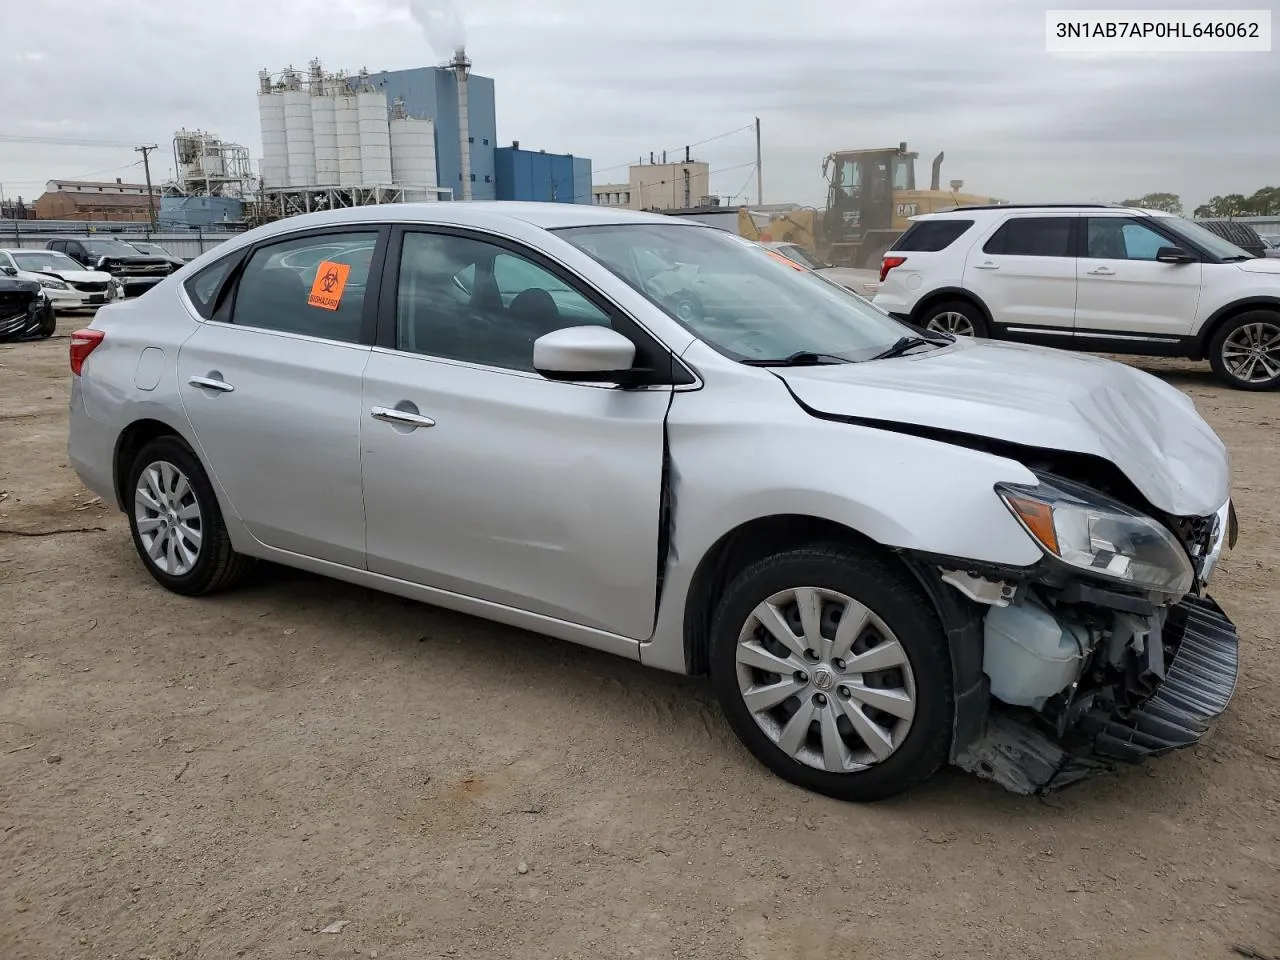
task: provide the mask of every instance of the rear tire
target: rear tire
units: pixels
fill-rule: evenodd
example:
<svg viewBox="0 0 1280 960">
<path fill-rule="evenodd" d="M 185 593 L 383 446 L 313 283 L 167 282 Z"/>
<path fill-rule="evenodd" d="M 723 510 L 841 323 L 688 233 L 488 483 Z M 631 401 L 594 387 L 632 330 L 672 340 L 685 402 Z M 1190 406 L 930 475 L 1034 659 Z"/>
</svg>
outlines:
<svg viewBox="0 0 1280 960">
<path fill-rule="evenodd" d="M 254 561 L 234 551 L 210 481 L 199 460 L 179 437 L 165 435 L 144 445 L 130 467 L 124 498 L 134 544 L 146 570 L 162 585 L 176 593 L 189 596 L 204 595 L 231 587 L 247 573 Z"/>
<path fill-rule="evenodd" d="M 1215 333 L 1210 342 L 1208 355 L 1211 366 L 1218 378 L 1233 388 L 1250 391 L 1266 391 L 1280 388 L 1280 312 L 1264 309 L 1248 311 L 1226 321 Z"/>
<path fill-rule="evenodd" d="M 801 787 L 844 801 L 874 801 L 896 795 L 927 779 L 945 762 L 950 745 L 953 707 L 953 679 L 945 636 L 934 608 L 907 576 L 866 551 L 836 543 L 795 549 L 763 559 L 740 573 L 726 590 L 713 619 L 710 666 L 713 684 L 730 725 L 751 753 L 778 776 Z"/>
<path fill-rule="evenodd" d="M 918 325 L 928 330 L 973 338 L 986 338 L 990 336 L 989 326 L 981 310 L 973 303 L 963 300 L 954 300 L 938 303 L 928 308 L 921 316 Z"/>
</svg>

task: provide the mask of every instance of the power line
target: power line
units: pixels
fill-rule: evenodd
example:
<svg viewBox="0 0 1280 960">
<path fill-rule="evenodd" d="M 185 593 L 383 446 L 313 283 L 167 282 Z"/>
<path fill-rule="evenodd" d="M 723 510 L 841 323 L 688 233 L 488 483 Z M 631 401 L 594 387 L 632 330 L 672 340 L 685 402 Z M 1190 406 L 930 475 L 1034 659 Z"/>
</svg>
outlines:
<svg viewBox="0 0 1280 960">
<path fill-rule="evenodd" d="M 39 186 L 47 183 L 50 179 L 61 180 L 82 180 L 140 166 L 143 162 L 139 160 L 126 164 L 100 170 L 61 177 L 48 178 L 38 181 L 24 181 L 6 180 L 2 182 L 13 186 Z"/>
<path fill-rule="evenodd" d="M 754 123 L 753 123 L 705 139 L 688 144 L 680 144 L 670 148 L 666 151 L 657 152 L 676 152 L 688 146 L 689 149 L 749 130 L 754 130 Z M 593 174 L 606 172 L 634 165 L 634 161 L 629 160 L 615 165 L 596 168 L 593 163 Z"/>
<path fill-rule="evenodd" d="M 133 147 L 134 144 L 121 141 L 112 141 L 72 138 L 43 137 L 7 134 L 0 133 L 0 142 L 26 143 L 77 146 Z"/>
</svg>

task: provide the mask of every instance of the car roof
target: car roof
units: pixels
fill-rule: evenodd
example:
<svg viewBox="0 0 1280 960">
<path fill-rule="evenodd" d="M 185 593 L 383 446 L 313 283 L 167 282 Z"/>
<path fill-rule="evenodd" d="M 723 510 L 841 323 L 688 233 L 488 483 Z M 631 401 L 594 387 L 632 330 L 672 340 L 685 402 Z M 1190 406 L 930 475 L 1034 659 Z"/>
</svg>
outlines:
<svg viewBox="0 0 1280 960">
<path fill-rule="evenodd" d="M 60 252 L 58 251 L 52 251 L 46 248 L 23 248 L 0 248 L 0 253 L 12 254 L 13 253 L 39 253 Z"/>
<path fill-rule="evenodd" d="M 1165 211 L 1108 204 L 1000 204 L 987 205 L 958 206 L 939 211 L 917 215 L 908 219 L 915 221 L 955 219 L 972 219 L 976 216 L 989 215 L 1001 215 L 1009 213 L 1028 214 L 1088 214 L 1092 216 L 1141 216 L 1157 218 L 1174 218 L 1178 216 Z"/>
<path fill-rule="evenodd" d="M 666 215 L 614 209 L 588 204 L 510 201 L 437 201 L 363 206 L 304 214 L 273 222 L 283 230 L 364 221 L 434 223 L 462 226 L 491 226 L 500 220 L 519 221 L 544 229 L 634 223 L 690 224 L 702 227 L 707 225 Z"/>
</svg>

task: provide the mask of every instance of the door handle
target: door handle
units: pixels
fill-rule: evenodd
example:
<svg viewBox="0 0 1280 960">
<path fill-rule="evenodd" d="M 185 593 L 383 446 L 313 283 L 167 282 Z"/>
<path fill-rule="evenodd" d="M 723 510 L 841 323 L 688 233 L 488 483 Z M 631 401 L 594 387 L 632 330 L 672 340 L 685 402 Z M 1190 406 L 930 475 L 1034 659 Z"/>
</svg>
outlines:
<svg viewBox="0 0 1280 960">
<path fill-rule="evenodd" d="M 1105 276 L 1109 276 L 1114 275 L 1114 271 L 1105 267 L 1100 267 L 1087 271 L 1088 275 Z"/>
<path fill-rule="evenodd" d="M 234 386 L 222 380 L 210 377 L 192 376 L 188 381 L 191 385 L 220 392 L 230 393 L 234 391 Z"/>
<path fill-rule="evenodd" d="M 370 409 L 370 416 L 374 419 L 385 422 L 413 427 L 433 427 L 436 422 L 431 418 L 415 413 L 394 408 L 376 406 Z"/>
<path fill-rule="evenodd" d="M 983 263 L 974 265 L 974 269 L 991 270 L 995 270 L 999 269 L 999 265 L 988 261 Z"/>
</svg>

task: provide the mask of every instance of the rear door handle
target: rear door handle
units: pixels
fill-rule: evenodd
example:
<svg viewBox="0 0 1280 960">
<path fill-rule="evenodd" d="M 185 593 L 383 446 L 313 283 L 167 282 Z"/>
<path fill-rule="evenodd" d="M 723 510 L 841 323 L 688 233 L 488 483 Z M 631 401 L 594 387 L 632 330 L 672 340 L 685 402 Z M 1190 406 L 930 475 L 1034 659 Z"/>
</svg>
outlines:
<svg viewBox="0 0 1280 960">
<path fill-rule="evenodd" d="M 436 424 L 435 420 L 419 414 L 399 409 L 380 406 L 376 406 L 370 409 L 370 416 L 374 419 L 399 425 L 409 426 L 414 428 L 423 427 L 432 427 Z"/>
<path fill-rule="evenodd" d="M 1109 276 L 1114 275 L 1114 271 L 1105 267 L 1100 267 L 1087 271 L 1088 275 L 1105 276 Z"/>
<path fill-rule="evenodd" d="M 974 269 L 991 270 L 995 270 L 999 269 L 999 265 L 989 261 L 983 263 L 974 265 Z"/>
<path fill-rule="evenodd" d="M 216 391 L 229 393 L 234 391 L 234 386 L 220 379 L 210 377 L 192 376 L 188 381 L 191 385 L 202 388 Z"/>
</svg>

